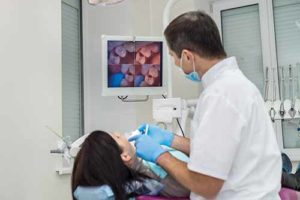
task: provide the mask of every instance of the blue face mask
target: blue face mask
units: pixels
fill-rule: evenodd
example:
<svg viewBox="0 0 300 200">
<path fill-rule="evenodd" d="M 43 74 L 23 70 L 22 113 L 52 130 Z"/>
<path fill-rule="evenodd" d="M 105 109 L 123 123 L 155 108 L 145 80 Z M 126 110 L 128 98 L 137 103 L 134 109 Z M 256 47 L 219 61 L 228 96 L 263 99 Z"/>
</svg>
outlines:
<svg viewBox="0 0 300 200">
<path fill-rule="evenodd" d="M 188 74 L 186 74 L 183 70 L 182 66 L 182 62 L 183 54 L 181 55 L 180 64 L 180 69 L 182 72 L 183 73 L 184 73 L 186 78 L 192 81 L 197 82 L 201 82 L 201 77 L 200 79 L 199 75 L 195 70 L 195 63 L 193 59 L 193 72 L 192 72 Z"/>
</svg>

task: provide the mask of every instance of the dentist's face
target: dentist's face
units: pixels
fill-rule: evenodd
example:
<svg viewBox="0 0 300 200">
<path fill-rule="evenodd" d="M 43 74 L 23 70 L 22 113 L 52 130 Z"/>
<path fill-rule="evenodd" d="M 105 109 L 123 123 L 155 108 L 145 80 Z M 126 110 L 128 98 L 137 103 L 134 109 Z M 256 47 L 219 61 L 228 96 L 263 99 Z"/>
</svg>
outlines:
<svg viewBox="0 0 300 200">
<path fill-rule="evenodd" d="M 178 67 L 180 66 L 180 58 L 178 58 L 178 55 L 177 57 L 176 53 L 169 49 L 169 53 L 170 55 L 173 59 L 174 64 Z"/>
</svg>

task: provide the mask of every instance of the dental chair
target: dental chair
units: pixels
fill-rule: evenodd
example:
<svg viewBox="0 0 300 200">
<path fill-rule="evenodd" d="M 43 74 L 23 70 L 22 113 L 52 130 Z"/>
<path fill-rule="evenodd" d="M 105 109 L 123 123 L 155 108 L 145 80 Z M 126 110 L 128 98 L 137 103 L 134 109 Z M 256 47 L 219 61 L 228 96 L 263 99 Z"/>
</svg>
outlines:
<svg viewBox="0 0 300 200">
<path fill-rule="evenodd" d="M 287 188 L 281 188 L 279 195 L 281 200 L 300 200 L 300 192 Z M 162 197 L 146 196 L 140 196 L 135 198 L 137 199 L 135 200 L 189 200 L 189 198 L 166 198 Z"/>
<path fill-rule="evenodd" d="M 135 183 L 135 189 L 132 191 L 135 191 L 139 194 L 145 194 L 146 192 L 146 195 L 142 195 L 135 197 L 129 198 L 129 200 L 189 200 L 189 197 L 183 198 L 172 197 L 168 198 L 157 196 L 163 187 L 163 185 L 157 181 L 148 179 L 142 184 Z M 114 194 L 111 188 L 107 185 L 103 185 L 101 186 L 78 186 L 74 192 L 73 194 L 74 196 L 77 200 L 113 200 L 115 199 Z"/>
<path fill-rule="evenodd" d="M 74 193 L 74 195 L 77 199 L 82 200 L 88 200 L 86 199 L 95 200 L 113 200 L 114 198 L 113 192 L 111 190 L 108 186 L 94 187 L 80 187 L 79 185 L 78 192 L 76 188 L 76 190 Z M 300 200 L 300 192 L 287 188 L 281 188 L 279 195 L 281 200 Z M 142 195 L 134 198 L 136 200 L 189 200 L 189 198 L 188 197 L 182 198 L 173 198 L 175 197 L 167 198 L 165 197 L 153 196 Z"/>
<path fill-rule="evenodd" d="M 281 183 L 284 185 L 281 189 L 279 193 L 281 200 L 300 200 L 300 192 L 296 190 L 289 188 L 288 187 L 289 184 L 285 183 L 286 184 Z M 283 153 L 281 154 L 282 162 L 282 171 L 289 174 L 290 173 L 292 172 L 292 163 L 290 159 L 287 154 Z M 299 170 L 298 168 L 297 170 Z M 299 169 L 299 166 L 298 167 Z"/>
<path fill-rule="evenodd" d="M 279 191 L 279 195 L 281 199 L 282 200 L 300 200 L 300 192 L 298 192 L 298 191 L 287 188 L 281 188 L 280 193 Z"/>
<path fill-rule="evenodd" d="M 280 195 L 281 200 L 300 200 L 300 192 L 287 188 L 281 188 L 280 192 L 279 193 L 279 197 Z M 144 196 L 140 196 L 135 198 L 137 199 L 135 200 L 169 200 L 189 200 L 189 198 L 166 198 L 162 197 Z"/>
<path fill-rule="evenodd" d="M 141 196 L 134 198 L 137 200 L 189 200 L 188 196 L 187 198 L 168 198 L 162 197 L 148 196 Z"/>
</svg>

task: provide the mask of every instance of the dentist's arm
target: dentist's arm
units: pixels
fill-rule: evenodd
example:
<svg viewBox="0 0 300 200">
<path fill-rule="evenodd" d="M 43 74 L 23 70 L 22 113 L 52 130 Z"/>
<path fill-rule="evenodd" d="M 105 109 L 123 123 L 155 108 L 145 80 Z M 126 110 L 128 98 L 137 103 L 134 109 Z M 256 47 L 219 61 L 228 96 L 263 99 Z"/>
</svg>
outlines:
<svg viewBox="0 0 300 200">
<path fill-rule="evenodd" d="M 147 135 L 137 135 L 132 138 L 135 142 L 137 156 L 142 158 L 145 160 L 153 162 L 159 164 L 163 168 L 174 178 L 182 185 L 193 192 L 198 194 L 206 198 L 210 199 L 215 197 L 218 193 L 222 187 L 224 182 L 223 180 L 212 177 L 202 174 L 191 171 L 187 168 L 187 164 L 175 158 L 158 144 L 154 139 Z"/>
<path fill-rule="evenodd" d="M 202 196 L 208 199 L 212 199 L 215 198 L 223 186 L 224 180 L 219 179 L 202 174 L 195 172 L 189 170 L 186 163 L 179 160 L 174 157 L 169 153 L 168 152 L 164 152 L 156 159 L 156 163 L 160 165 L 163 168 L 174 178 L 182 185 L 193 192 Z"/>
<path fill-rule="evenodd" d="M 191 154 L 190 153 L 190 142 L 189 138 L 185 138 L 177 135 L 174 135 L 174 139 L 173 139 L 171 147 L 186 154 L 187 155 Z"/>
</svg>

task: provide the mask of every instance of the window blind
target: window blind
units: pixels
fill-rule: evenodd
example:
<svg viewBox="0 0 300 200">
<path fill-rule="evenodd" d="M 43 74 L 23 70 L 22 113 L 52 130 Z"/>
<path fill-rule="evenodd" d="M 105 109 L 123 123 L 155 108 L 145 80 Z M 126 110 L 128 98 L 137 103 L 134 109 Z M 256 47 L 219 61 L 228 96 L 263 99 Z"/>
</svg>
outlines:
<svg viewBox="0 0 300 200">
<path fill-rule="evenodd" d="M 296 21 L 300 19 L 300 0 L 273 0 L 274 19 L 275 29 L 276 45 L 278 66 L 283 66 L 287 69 L 289 65 L 295 66 L 297 62 L 300 62 L 300 29 L 296 26 Z M 282 125 L 283 131 L 283 142 L 285 148 L 300 148 L 300 139 L 299 134 L 297 131 L 299 124 L 298 120 L 284 121 Z M 295 91 L 299 99 L 300 95 L 300 91 Z M 288 96 L 286 93 L 285 95 L 286 99 Z M 294 73 L 298 72 L 295 69 Z"/>
<path fill-rule="evenodd" d="M 62 3 L 62 108 L 63 136 L 71 141 L 75 140 L 82 135 L 83 131 L 82 106 L 82 69 L 81 46 L 81 15 L 80 0 L 63 0 Z"/>
<path fill-rule="evenodd" d="M 261 36 L 260 27 L 259 8 L 258 4 L 221 11 L 222 29 L 222 34 L 223 44 L 228 56 L 235 56 L 237 59 L 240 68 L 247 78 L 253 82 L 258 88 L 263 95 L 263 75 L 263 64 L 262 53 Z"/>
</svg>

